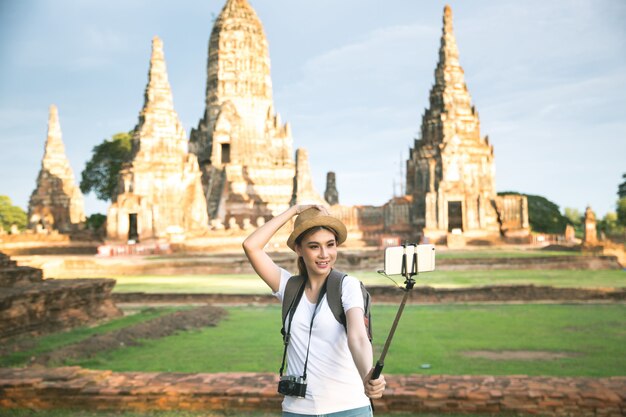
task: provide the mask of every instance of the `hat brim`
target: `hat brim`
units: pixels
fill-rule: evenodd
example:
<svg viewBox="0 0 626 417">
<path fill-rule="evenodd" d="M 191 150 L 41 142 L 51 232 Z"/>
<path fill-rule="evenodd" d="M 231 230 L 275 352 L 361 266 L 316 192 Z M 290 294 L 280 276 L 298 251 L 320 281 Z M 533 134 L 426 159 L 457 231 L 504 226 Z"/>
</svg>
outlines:
<svg viewBox="0 0 626 417">
<path fill-rule="evenodd" d="M 331 216 L 322 215 L 309 219 L 308 219 L 299 224 L 292 232 L 287 241 L 287 246 L 291 249 L 295 251 L 295 241 L 301 234 L 314 227 L 321 226 L 330 228 L 336 232 L 337 242 L 338 245 L 344 243 L 347 237 L 347 230 L 344 224 L 338 219 Z"/>
</svg>

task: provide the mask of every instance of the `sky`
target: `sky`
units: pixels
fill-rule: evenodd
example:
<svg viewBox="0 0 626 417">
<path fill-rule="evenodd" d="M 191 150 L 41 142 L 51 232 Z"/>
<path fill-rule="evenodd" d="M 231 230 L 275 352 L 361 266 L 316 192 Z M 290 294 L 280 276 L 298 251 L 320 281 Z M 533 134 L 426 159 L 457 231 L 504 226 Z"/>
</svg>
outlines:
<svg viewBox="0 0 626 417">
<path fill-rule="evenodd" d="M 496 189 L 544 196 L 558 205 L 583 211 L 589 204 L 599 217 L 615 209 L 618 187 L 626 168 L 626 2 L 622 0 L 476 0 L 472 1 L 364 0 L 248 0 L 262 21 L 269 44 L 275 108 L 292 127 L 294 148 L 307 148 L 315 187 L 323 195 L 327 171 L 336 172 L 340 203 L 380 205 L 401 192 L 403 165 L 418 133 L 437 65 L 444 4 L 452 6 L 455 33 L 467 85 L 480 118 L 482 135 L 488 135 L 495 152 Z M 94 146 L 116 133 L 132 130 L 137 122 L 147 78 L 152 36 L 162 39 L 175 108 L 187 133 L 196 126 L 204 110 L 208 42 L 212 24 L 226 1 L 108 0 L 1 0 L 0 11 L 0 195 L 8 195 L 14 204 L 26 209 L 40 168 L 46 137 L 49 105 L 57 104 L 65 148 L 77 182 Z M 109 203 L 97 200 L 93 193 L 85 196 L 86 214 L 105 213 Z"/>
</svg>

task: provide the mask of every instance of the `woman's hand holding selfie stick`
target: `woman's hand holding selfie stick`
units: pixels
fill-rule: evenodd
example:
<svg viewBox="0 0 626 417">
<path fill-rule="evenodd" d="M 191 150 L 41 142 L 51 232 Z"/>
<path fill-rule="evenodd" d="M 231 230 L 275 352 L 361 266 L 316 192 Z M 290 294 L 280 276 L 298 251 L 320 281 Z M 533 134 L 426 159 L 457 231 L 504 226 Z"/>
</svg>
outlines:
<svg viewBox="0 0 626 417">
<path fill-rule="evenodd" d="M 418 271 L 417 253 L 413 251 L 413 255 L 411 271 L 406 271 L 406 245 L 404 245 L 404 252 L 402 262 L 402 274 L 405 278 L 405 293 L 388 336 L 380 357 L 375 366 L 368 376 L 370 380 L 368 383 L 374 385 L 380 384 L 380 379 L 383 379 L 383 385 L 380 391 L 380 396 L 376 397 L 368 395 L 371 398 L 380 398 L 384 389 L 384 377 L 380 376 L 384 365 L 384 361 L 405 305 L 410 291 L 414 287 L 415 281 L 412 276 L 417 275 Z"/>
</svg>

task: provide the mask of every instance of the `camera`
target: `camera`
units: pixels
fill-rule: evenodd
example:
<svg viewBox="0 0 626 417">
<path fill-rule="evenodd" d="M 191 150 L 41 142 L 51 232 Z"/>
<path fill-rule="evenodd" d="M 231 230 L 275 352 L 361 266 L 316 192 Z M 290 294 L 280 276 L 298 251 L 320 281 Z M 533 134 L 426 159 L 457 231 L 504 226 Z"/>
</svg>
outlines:
<svg viewBox="0 0 626 417">
<path fill-rule="evenodd" d="M 299 376 L 288 375 L 286 376 L 281 376 L 280 380 L 278 384 L 278 393 L 289 396 L 292 396 L 304 398 L 305 396 L 307 384 L 303 378 Z"/>
</svg>

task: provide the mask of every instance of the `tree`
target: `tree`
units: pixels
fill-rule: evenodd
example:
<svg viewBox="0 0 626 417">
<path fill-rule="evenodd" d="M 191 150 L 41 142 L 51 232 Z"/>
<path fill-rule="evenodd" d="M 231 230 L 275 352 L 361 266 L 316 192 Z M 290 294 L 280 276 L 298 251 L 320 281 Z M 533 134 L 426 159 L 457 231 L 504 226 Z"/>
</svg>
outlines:
<svg viewBox="0 0 626 417">
<path fill-rule="evenodd" d="M 623 197 L 618 200 L 616 207 L 617 221 L 617 223 L 626 228 L 626 197 Z"/>
<path fill-rule="evenodd" d="M 625 172 L 622 176 L 622 178 L 624 181 L 619 185 L 618 190 L 618 195 L 620 199 L 626 198 L 626 174 Z"/>
<path fill-rule="evenodd" d="M 97 231 L 105 224 L 106 220 L 106 215 L 104 215 L 100 213 L 95 213 L 87 217 L 86 222 L 86 227 L 91 230 L 96 231 Z"/>
<path fill-rule="evenodd" d="M 16 225 L 21 230 L 25 229 L 28 221 L 26 212 L 18 206 L 14 206 L 8 196 L 0 195 L 0 227 L 7 231 L 9 231 L 12 225 Z"/>
<path fill-rule="evenodd" d="M 558 205 L 541 196 L 523 194 L 516 192 L 507 191 L 498 193 L 498 195 L 504 195 L 508 194 L 519 195 L 526 195 L 528 202 L 528 208 L 529 222 L 531 230 L 537 232 L 555 234 L 563 234 L 566 226 L 569 222 L 568 218 L 561 214 Z"/>
<path fill-rule="evenodd" d="M 597 230 L 603 232 L 606 237 L 612 237 L 621 236 L 624 231 L 624 227 L 618 223 L 618 218 L 616 212 L 608 212 L 602 219 L 597 221 Z"/>
<path fill-rule="evenodd" d="M 118 181 L 118 176 L 123 164 L 130 161 L 132 156 L 132 139 L 131 132 L 114 134 L 111 139 L 106 139 L 100 144 L 95 146 L 92 151 L 92 157 L 87 163 L 81 174 L 80 189 L 84 194 L 94 191 L 98 199 L 110 201 L 114 198 Z"/>
<path fill-rule="evenodd" d="M 570 224 L 576 227 L 582 225 L 583 221 L 583 215 L 578 209 L 566 207 L 564 210 L 564 215 L 568 220 Z"/>
<path fill-rule="evenodd" d="M 626 234 L 626 172 L 622 175 L 623 181 L 618 187 L 618 193 L 619 199 L 616 204 L 617 223 L 623 227 L 624 227 Z"/>
<path fill-rule="evenodd" d="M 568 223 L 574 227 L 576 237 L 582 238 L 584 235 L 584 214 L 577 210 L 579 209 L 566 207 L 563 213 L 565 218 L 567 219 Z"/>
</svg>

